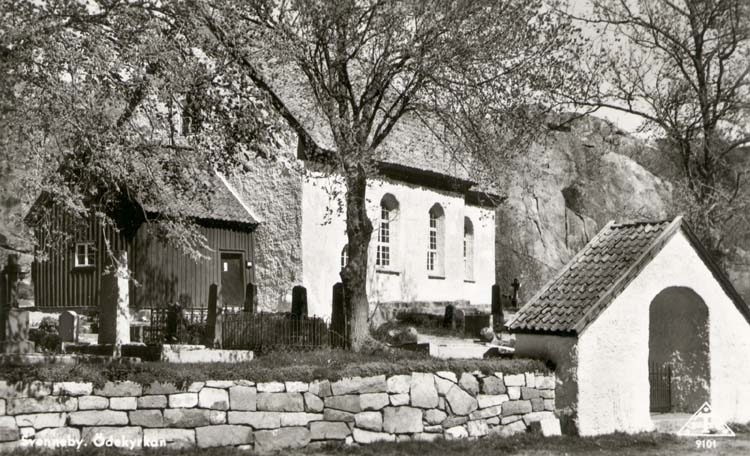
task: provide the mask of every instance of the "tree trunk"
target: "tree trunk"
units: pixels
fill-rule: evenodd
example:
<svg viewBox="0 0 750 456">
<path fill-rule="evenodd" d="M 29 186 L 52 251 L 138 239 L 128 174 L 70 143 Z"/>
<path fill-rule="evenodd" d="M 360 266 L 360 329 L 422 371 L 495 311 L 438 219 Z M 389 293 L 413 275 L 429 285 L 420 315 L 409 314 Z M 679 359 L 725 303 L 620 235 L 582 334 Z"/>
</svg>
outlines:
<svg viewBox="0 0 750 456">
<path fill-rule="evenodd" d="M 368 250 L 373 228 L 366 210 L 366 197 L 367 174 L 360 165 L 351 170 L 346 177 L 347 184 L 346 199 L 346 220 L 348 244 L 348 263 L 341 273 L 345 294 L 346 307 L 350 322 L 349 335 L 350 346 L 353 351 L 360 351 L 370 338 L 368 321 L 369 309 L 366 286 L 367 282 Z"/>
</svg>

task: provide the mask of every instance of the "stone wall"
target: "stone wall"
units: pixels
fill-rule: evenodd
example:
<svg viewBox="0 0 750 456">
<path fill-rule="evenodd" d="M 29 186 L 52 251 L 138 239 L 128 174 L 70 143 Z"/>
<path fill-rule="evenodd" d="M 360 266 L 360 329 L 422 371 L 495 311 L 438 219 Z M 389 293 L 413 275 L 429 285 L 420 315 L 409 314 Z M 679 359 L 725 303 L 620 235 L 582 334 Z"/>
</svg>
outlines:
<svg viewBox="0 0 750 456">
<path fill-rule="evenodd" d="M 373 178 L 368 181 L 367 196 L 367 211 L 376 231 L 381 223 L 381 202 L 386 195 L 399 204 L 389 225 L 390 265 L 376 266 L 377 233 L 373 234 L 369 251 L 367 282 L 368 297 L 372 314 L 382 303 L 433 301 L 465 301 L 473 305 L 491 303 L 491 288 L 495 280 L 495 223 L 493 210 L 466 204 L 464 194 L 409 183 L 389 178 Z M 329 317 L 331 309 L 331 287 L 340 280 L 341 254 L 347 244 L 343 196 L 345 192 L 341 178 L 312 173 L 303 183 L 302 206 L 303 284 L 308 288 L 308 304 L 310 314 Z M 429 210 L 438 203 L 444 212 L 442 243 L 438 240 L 443 270 L 426 271 L 429 219 Z M 463 244 L 465 219 L 471 220 L 473 228 L 473 276 L 466 275 L 463 253 Z M 383 323 L 374 317 L 373 324 Z"/>
<path fill-rule="evenodd" d="M 302 283 L 301 206 L 302 180 L 304 173 L 301 162 L 296 160 L 296 139 L 288 135 L 283 146 L 278 149 L 276 159 L 258 157 L 250 158 L 245 162 L 242 170 L 237 170 L 230 179 L 244 201 L 261 221 L 256 230 L 255 247 L 255 280 L 258 287 L 258 310 L 269 312 L 291 311 L 291 291 L 294 286 Z"/>
<path fill-rule="evenodd" d="M 474 438 L 489 435 L 513 435 L 534 426 L 546 434 L 560 428 L 554 413 L 555 375 L 529 373 L 512 375 L 439 372 L 406 375 L 357 377 L 334 381 L 253 383 L 249 381 L 210 381 L 194 383 L 181 390 L 170 384 L 153 384 L 145 386 L 130 382 L 108 383 L 100 388 L 88 383 L 34 383 L 17 386 L 0 381 L 0 450 L 12 450 L 25 445 L 89 446 L 112 445 L 136 448 L 157 446 L 178 447 L 196 447 L 237 446 L 262 451 L 338 442 L 362 444 L 378 441 L 393 441 Z"/>
</svg>

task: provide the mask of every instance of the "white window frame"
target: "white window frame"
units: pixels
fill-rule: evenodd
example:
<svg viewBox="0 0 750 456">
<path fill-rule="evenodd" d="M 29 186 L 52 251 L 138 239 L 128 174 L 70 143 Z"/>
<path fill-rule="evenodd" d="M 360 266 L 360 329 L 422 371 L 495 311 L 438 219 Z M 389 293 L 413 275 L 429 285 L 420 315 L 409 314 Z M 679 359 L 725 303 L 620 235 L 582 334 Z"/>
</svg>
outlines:
<svg viewBox="0 0 750 456">
<path fill-rule="evenodd" d="M 379 270 L 394 271 L 397 269 L 397 242 L 398 230 L 397 222 L 400 204 L 393 194 L 388 193 L 381 198 L 380 207 L 380 218 L 378 223 L 376 249 L 375 265 Z"/>
<path fill-rule="evenodd" d="M 84 268 L 95 267 L 96 263 L 96 254 L 94 246 L 94 242 L 78 242 L 75 244 L 74 259 L 74 267 L 79 268 Z"/>
<path fill-rule="evenodd" d="M 467 281 L 474 281 L 474 246 L 475 242 L 474 233 L 474 225 L 469 217 L 464 217 L 464 224 L 463 247 L 464 273 L 464 279 Z"/>
<path fill-rule="evenodd" d="M 445 278 L 444 251 L 445 212 L 441 205 L 437 203 L 430 208 L 428 215 L 429 220 L 428 231 L 427 260 L 426 266 L 429 276 L 435 278 Z"/>
<path fill-rule="evenodd" d="M 391 226 L 390 215 L 390 211 L 383 205 L 381 205 L 380 223 L 378 233 L 376 259 L 376 266 L 385 267 L 389 267 L 391 263 L 390 226 Z"/>
</svg>

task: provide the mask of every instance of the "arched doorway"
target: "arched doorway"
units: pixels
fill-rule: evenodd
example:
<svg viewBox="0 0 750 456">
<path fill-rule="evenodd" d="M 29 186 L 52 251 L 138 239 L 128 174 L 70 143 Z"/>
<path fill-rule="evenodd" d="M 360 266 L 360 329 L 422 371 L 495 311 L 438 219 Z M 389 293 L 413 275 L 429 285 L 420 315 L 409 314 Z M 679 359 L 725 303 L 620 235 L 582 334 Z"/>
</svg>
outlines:
<svg viewBox="0 0 750 456">
<path fill-rule="evenodd" d="M 702 298 L 689 287 L 670 287 L 663 290 L 652 300 L 649 310 L 649 377 L 651 392 L 651 412 L 684 412 L 693 413 L 705 402 L 710 401 L 710 362 L 708 309 Z"/>
</svg>

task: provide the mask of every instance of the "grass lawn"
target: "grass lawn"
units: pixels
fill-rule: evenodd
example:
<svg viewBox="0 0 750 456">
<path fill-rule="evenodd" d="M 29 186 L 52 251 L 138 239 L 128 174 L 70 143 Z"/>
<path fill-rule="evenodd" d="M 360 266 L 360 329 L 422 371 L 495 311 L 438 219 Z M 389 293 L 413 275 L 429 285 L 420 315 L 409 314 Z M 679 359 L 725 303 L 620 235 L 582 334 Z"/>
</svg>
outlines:
<svg viewBox="0 0 750 456">
<path fill-rule="evenodd" d="M 321 349 L 310 351 L 275 351 L 261 354 L 250 362 L 234 363 L 176 364 L 150 362 L 130 365 L 118 364 L 40 365 L 15 367 L 5 366 L 0 371 L 0 379 L 11 382 L 37 380 L 46 381 L 88 381 L 100 385 L 107 381 L 130 380 L 146 385 L 155 382 L 169 382 L 185 386 L 194 381 L 246 379 L 258 382 L 273 381 L 311 381 L 315 379 L 337 380 L 343 377 L 360 376 L 407 374 L 415 371 L 420 372 L 452 371 L 458 373 L 478 370 L 485 373 L 502 372 L 508 374 L 527 372 L 547 372 L 548 368 L 543 361 L 529 359 L 447 360 L 432 358 L 427 354 L 398 349 L 386 350 L 372 350 L 359 353 L 335 349 Z"/>
<path fill-rule="evenodd" d="M 347 455 L 370 456 L 381 456 L 412 455 L 417 456 L 436 455 L 459 456 L 524 455 L 597 455 L 608 454 L 631 455 L 677 455 L 706 453 L 728 455 L 750 455 L 750 434 L 738 434 L 736 438 L 715 438 L 716 447 L 711 449 L 698 448 L 695 439 L 685 438 L 662 434 L 647 434 L 631 435 L 619 434 L 590 438 L 561 437 L 553 438 L 541 438 L 535 435 L 525 434 L 508 438 L 492 437 L 477 440 L 389 443 L 380 443 L 357 447 L 345 446 L 331 446 L 322 448 L 291 451 L 287 450 L 280 453 L 286 455 L 319 455 L 342 456 Z M 134 451 L 86 447 L 80 450 L 58 450 L 41 453 L 59 456 L 66 455 L 88 456 L 99 455 L 119 456 L 134 455 L 155 455 L 164 456 L 177 455 L 196 456 L 200 455 L 223 456 L 235 456 L 253 454 L 248 452 L 235 449 L 154 450 Z M 22 456 L 28 456 L 40 454 L 38 450 L 26 450 L 15 454 Z"/>
<path fill-rule="evenodd" d="M 340 448 L 317 452 L 313 451 L 294 453 L 295 454 L 356 455 L 362 456 L 429 455 L 464 456 L 519 455 L 599 455 L 604 454 L 637 455 L 681 455 L 693 453 L 704 453 L 738 455 L 750 455 L 750 434 L 742 434 L 734 439 L 716 439 L 716 449 L 710 450 L 696 449 L 695 440 L 662 434 L 650 434 L 632 435 L 618 434 L 592 438 L 561 437 L 555 438 L 542 438 L 535 435 L 525 434 L 509 438 L 491 437 L 479 440 L 441 441 L 427 443 L 411 442 L 392 444 L 380 444 L 351 448 Z"/>
</svg>

